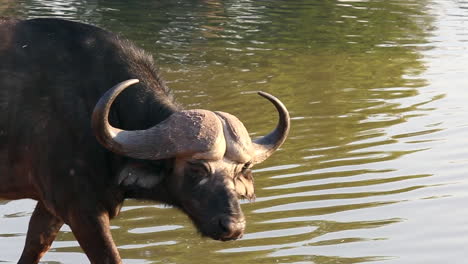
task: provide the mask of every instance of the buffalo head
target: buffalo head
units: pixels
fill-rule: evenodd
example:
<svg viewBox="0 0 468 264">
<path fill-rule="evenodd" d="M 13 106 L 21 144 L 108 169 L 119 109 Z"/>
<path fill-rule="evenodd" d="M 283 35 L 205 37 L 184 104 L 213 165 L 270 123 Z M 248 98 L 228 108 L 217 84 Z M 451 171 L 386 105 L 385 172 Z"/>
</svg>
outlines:
<svg viewBox="0 0 468 264">
<path fill-rule="evenodd" d="M 278 99 L 266 93 L 258 93 L 273 103 L 279 114 L 279 122 L 276 128 L 266 136 L 252 141 L 244 125 L 235 116 L 222 112 L 215 112 L 198 109 L 175 112 L 162 122 L 146 130 L 127 131 L 116 128 L 110 125 L 108 121 L 109 111 L 114 99 L 125 89 L 139 80 L 127 80 L 115 86 L 103 95 L 95 107 L 92 118 L 92 123 L 95 134 L 99 142 L 109 150 L 115 153 L 140 160 L 155 160 L 170 159 L 174 161 L 170 177 L 167 177 L 167 190 L 174 199 L 173 203 L 189 215 L 202 234 L 220 240 L 231 240 L 241 237 L 245 228 L 245 220 L 239 204 L 239 198 L 254 199 L 253 179 L 250 170 L 252 166 L 263 161 L 271 155 L 285 140 L 289 131 L 290 124 L 288 111 Z"/>
</svg>

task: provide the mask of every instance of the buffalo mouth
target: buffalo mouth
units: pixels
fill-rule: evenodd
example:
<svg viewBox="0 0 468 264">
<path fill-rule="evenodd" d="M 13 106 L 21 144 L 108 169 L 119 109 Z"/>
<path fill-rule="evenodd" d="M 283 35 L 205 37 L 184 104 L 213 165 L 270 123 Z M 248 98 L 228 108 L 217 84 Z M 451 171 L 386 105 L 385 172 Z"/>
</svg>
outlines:
<svg viewBox="0 0 468 264">
<path fill-rule="evenodd" d="M 245 229 L 246 223 L 245 219 L 238 219 L 225 215 L 219 216 L 221 217 L 216 217 L 214 221 L 213 226 L 217 225 L 217 229 L 221 230 L 221 234 L 217 232 L 215 237 L 211 236 L 212 238 L 223 241 L 235 240 L 242 237 Z"/>
<path fill-rule="evenodd" d="M 202 217 L 198 216 L 190 211 L 192 210 L 184 210 L 192 221 L 197 229 L 203 237 L 207 237 L 211 238 L 215 240 L 223 241 L 227 241 L 239 239 L 243 236 L 246 224 L 245 218 L 244 218 L 242 213 L 238 214 L 220 214 L 213 217 Z"/>
<path fill-rule="evenodd" d="M 204 224 L 200 225 L 195 222 L 195 224 L 203 236 L 206 236 L 216 240 L 227 241 L 239 239 L 243 236 L 245 228 L 246 223 L 244 219 L 237 219 L 233 217 L 226 215 L 221 215 L 213 218 L 208 224 Z"/>
</svg>

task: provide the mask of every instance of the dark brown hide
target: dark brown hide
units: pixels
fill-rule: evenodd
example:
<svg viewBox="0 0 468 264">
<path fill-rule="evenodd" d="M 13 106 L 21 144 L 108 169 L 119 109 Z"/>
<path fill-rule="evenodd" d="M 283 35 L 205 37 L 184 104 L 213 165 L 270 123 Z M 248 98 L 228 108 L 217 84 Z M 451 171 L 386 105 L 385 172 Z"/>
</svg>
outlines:
<svg viewBox="0 0 468 264">
<path fill-rule="evenodd" d="M 289 129 L 289 117 L 286 109 L 279 100 L 268 94 L 259 93 L 274 104 L 278 111 L 280 120 L 276 129 L 266 136 L 252 142 L 243 124 L 235 117 L 226 113 L 216 113 L 206 110 L 183 110 L 175 103 L 169 90 L 159 76 L 152 57 L 131 43 L 97 27 L 58 19 L 15 20 L 1 18 L 0 26 L 0 198 L 7 199 L 31 198 L 38 201 L 30 222 L 24 249 L 19 263 L 37 263 L 49 248 L 61 226 L 67 223 L 92 264 L 122 263 L 108 226 L 110 219 L 117 215 L 125 198 L 145 199 L 165 203 L 179 208 L 191 218 L 202 235 L 221 240 L 233 240 L 241 237 L 245 229 L 245 220 L 238 198 L 254 199 L 253 180 L 250 167 L 266 158 L 283 143 Z"/>
</svg>

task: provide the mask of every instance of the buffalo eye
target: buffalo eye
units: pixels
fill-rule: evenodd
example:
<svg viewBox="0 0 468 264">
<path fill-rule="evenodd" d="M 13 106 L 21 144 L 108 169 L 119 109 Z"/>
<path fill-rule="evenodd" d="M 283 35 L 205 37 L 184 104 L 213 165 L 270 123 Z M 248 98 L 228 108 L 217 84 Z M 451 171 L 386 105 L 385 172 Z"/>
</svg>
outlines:
<svg viewBox="0 0 468 264">
<path fill-rule="evenodd" d="M 247 162 L 247 164 L 246 162 L 242 168 L 242 171 L 243 173 L 250 169 L 251 165 L 251 162 Z"/>
<path fill-rule="evenodd" d="M 210 171 L 207 165 L 202 162 L 191 161 L 187 163 L 189 164 L 188 170 L 188 173 L 193 176 L 200 177 L 205 177 L 209 175 Z"/>
<path fill-rule="evenodd" d="M 252 163 L 250 162 L 248 162 L 244 164 L 240 172 L 239 172 L 235 175 L 233 180 L 235 181 L 239 180 L 239 177 L 242 177 L 248 180 L 254 181 L 253 180 L 251 168 Z"/>
</svg>

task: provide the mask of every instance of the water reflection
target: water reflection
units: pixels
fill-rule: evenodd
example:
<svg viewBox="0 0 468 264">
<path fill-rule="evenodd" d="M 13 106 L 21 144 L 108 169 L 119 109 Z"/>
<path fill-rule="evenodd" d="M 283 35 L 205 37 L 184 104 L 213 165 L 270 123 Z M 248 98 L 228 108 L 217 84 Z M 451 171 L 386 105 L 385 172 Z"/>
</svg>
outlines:
<svg viewBox="0 0 468 264">
<path fill-rule="evenodd" d="M 132 39 L 155 55 L 165 77 L 181 102 L 193 108 L 198 107 L 234 113 L 242 119 L 254 136 L 264 135 L 274 126 L 275 115 L 271 106 L 252 92 L 262 89 L 281 98 L 290 109 L 293 127 L 290 137 L 281 151 L 256 170 L 257 202 L 243 205 L 249 224 L 245 240 L 223 243 L 200 239 L 186 217 L 173 209 L 156 206 L 149 202 L 129 201 L 120 218 L 113 221 L 113 234 L 126 262 L 148 262 L 189 263 L 195 259 L 200 263 L 225 263 L 228 257 L 232 263 L 353 263 L 393 259 L 400 251 L 371 250 L 385 245 L 391 248 L 398 242 L 389 238 L 408 229 L 384 232 L 402 224 L 410 218 L 398 211 L 408 206 L 415 211 L 414 201 L 424 198 L 445 197 L 433 189 L 444 183 L 434 179 L 434 170 L 416 165 L 440 139 L 445 127 L 440 119 L 432 119 L 427 116 L 438 109 L 433 105 L 445 96 L 440 92 L 427 92 L 429 84 L 423 73 L 427 70 L 424 53 L 433 46 L 429 41 L 433 31 L 432 2 L 415 0 L 405 1 L 252 1 L 248 0 L 220 1 L 48 1 L 23 0 L 15 2 L 16 8 L 0 8 L 0 14 L 14 14 L 26 17 L 55 16 L 97 24 Z M 71 263 L 81 263 L 85 256 L 65 254 L 71 252 L 81 252 L 69 230 L 64 230 L 45 259 Z M 22 215 L 13 215 L 11 219 L 20 218 L 23 225 L 13 236 L 24 236 L 26 225 Z M 0 261 L 15 261 L 15 255 L 2 256 Z M 2 215 L 0 221 L 12 225 L 7 215 Z M 8 237 L 9 232 L 0 226 L 0 234 Z M 9 240 L 0 239 L 0 248 Z"/>
</svg>

